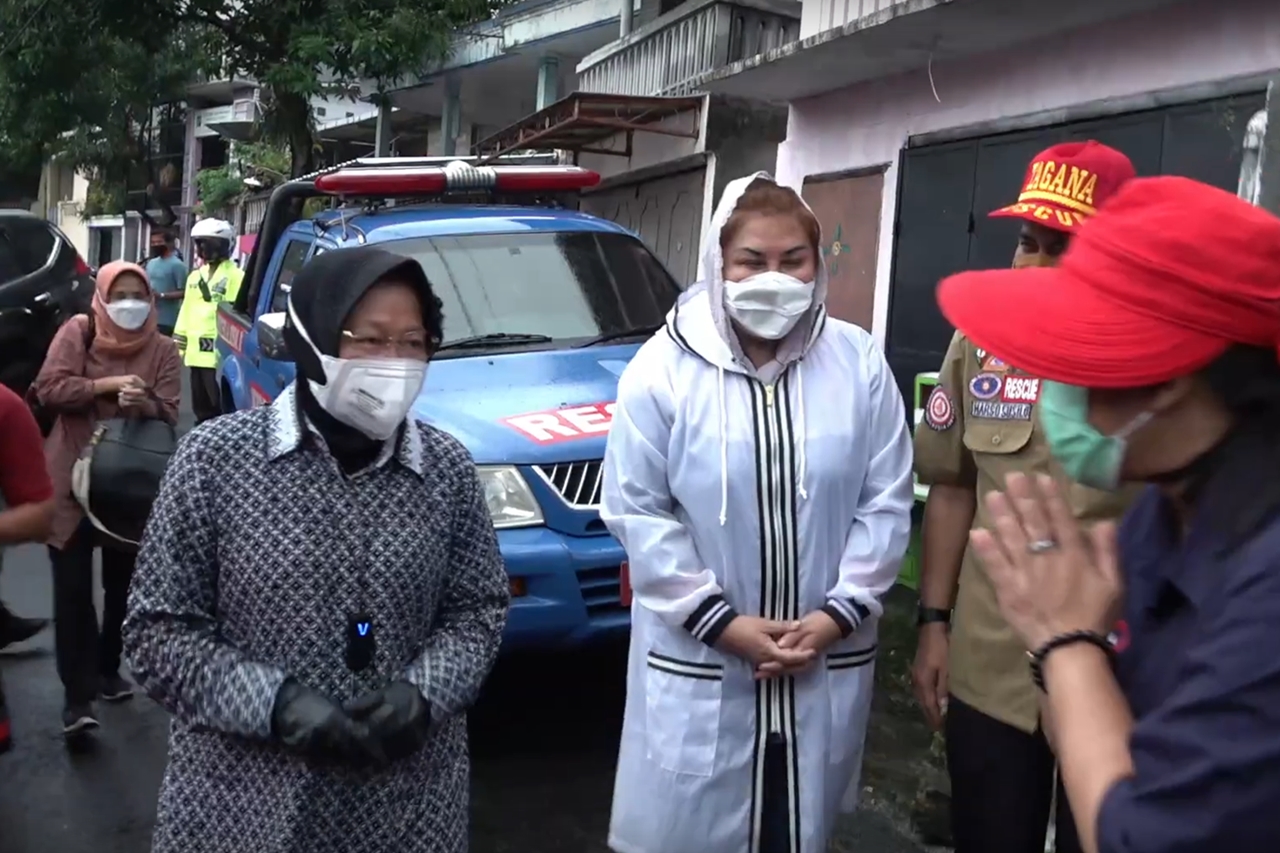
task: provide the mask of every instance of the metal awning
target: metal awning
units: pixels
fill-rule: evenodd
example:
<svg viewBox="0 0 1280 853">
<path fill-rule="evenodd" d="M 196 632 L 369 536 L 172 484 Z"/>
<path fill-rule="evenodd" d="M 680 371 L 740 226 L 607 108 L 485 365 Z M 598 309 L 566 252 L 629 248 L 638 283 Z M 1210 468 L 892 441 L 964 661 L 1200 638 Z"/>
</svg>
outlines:
<svg viewBox="0 0 1280 853">
<path fill-rule="evenodd" d="M 565 150 L 590 153 L 630 156 L 632 135 L 636 130 L 696 140 L 704 96 L 657 97 L 576 92 L 563 99 L 482 140 L 473 147 L 474 151 L 484 162 L 520 150 Z M 664 119 L 690 112 L 694 114 L 690 129 L 670 127 L 658 124 Z M 626 133 L 626 150 L 592 147 L 598 143 L 618 133 Z"/>
</svg>

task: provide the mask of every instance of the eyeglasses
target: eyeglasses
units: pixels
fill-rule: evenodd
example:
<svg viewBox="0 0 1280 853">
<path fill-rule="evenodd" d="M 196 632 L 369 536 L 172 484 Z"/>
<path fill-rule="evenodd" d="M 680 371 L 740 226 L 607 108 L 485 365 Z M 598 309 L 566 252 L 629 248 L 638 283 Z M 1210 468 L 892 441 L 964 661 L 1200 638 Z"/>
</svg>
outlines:
<svg viewBox="0 0 1280 853">
<path fill-rule="evenodd" d="M 340 335 L 357 351 L 371 355 L 382 354 L 390 354 L 412 358 L 426 359 L 434 352 L 439 342 L 425 332 L 411 332 L 398 337 L 364 334 L 343 330 Z"/>
</svg>

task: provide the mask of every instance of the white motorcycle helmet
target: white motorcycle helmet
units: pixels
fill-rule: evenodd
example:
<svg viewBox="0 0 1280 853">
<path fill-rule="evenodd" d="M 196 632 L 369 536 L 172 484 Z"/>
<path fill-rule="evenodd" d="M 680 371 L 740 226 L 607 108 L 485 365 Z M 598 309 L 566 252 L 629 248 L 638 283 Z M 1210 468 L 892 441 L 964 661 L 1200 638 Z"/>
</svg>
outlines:
<svg viewBox="0 0 1280 853">
<path fill-rule="evenodd" d="M 196 222 L 191 231 L 191 241 L 205 261 L 229 259 L 236 235 L 234 227 L 227 221 L 214 218 L 207 218 Z"/>
</svg>

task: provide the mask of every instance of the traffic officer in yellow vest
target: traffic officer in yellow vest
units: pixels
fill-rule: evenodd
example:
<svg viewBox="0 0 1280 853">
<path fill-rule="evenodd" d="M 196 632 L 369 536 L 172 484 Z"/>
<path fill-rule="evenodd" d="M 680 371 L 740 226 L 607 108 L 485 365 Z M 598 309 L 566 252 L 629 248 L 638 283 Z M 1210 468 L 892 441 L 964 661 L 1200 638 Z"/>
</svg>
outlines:
<svg viewBox="0 0 1280 853">
<path fill-rule="evenodd" d="M 956 853 L 1043 853 L 1054 794 L 1055 761 L 1039 726 L 1038 699 L 1023 646 L 1000 615 L 992 587 L 967 546 L 970 528 L 988 525 L 981 495 L 1002 487 L 1008 472 L 1050 473 L 1061 481 L 1079 519 L 1101 519 L 1121 514 L 1129 497 L 1091 490 L 1074 483 L 1051 458 L 1036 419 L 1040 380 L 1008 366 L 997 353 L 984 352 L 957 333 L 951 342 L 915 437 L 915 465 L 919 481 L 930 486 L 924 517 L 918 648 L 913 673 L 917 697 L 933 727 L 944 729 L 951 786 L 951 821 Z M 1054 266 L 1073 233 L 1135 170 L 1125 154 L 1093 141 L 1059 144 L 1039 154 L 1030 165 L 1018 202 L 990 215 L 1023 219 L 1013 267 Z M 1060 799 L 1056 824 L 1058 853 L 1080 851 L 1069 812 Z"/>
<path fill-rule="evenodd" d="M 223 301 L 234 302 L 242 285 L 243 273 L 230 259 L 235 232 L 231 224 L 223 220 L 208 218 L 195 223 L 190 236 L 203 263 L 189 275 L 173 335 L 185 363 L 190 369 L 193 410 L 197 424 L 221 414 L 220 397 L 215 371 L 216 363 L 215 343 L 217 335 L 216 317 L 218 304 Z"/>
</svg>

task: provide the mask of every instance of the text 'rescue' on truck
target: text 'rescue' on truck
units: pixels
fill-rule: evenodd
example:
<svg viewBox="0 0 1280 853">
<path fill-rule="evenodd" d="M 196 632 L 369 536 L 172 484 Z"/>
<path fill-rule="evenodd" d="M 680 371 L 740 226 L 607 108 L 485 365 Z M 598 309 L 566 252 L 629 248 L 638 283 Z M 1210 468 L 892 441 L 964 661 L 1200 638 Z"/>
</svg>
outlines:
<svg viewBox="0 0 1280 853">
<path fill-rule="evenodd" d="M 645 339 L 658 329 L 679 293 L 674 279 L 638 238 L 620 225 L 575 211 L 577 193 L 600 182 L 597 173 L 555 164 L 552 157 L 526 156 L 500 160 L 492 167 L 453 158 L 392 158 L 359 160 L 278 186 L 272 194 L 238 300 L 218 306 L 218 375 L 224 405 L 229 411 L 269 403 L 294 379 L 294 367 L 281 337 L 290 281 L 314 254 L 374 243 L 419 260 L 444 306 L 444 340 L 431 365 L 413 415 L 457 436 L 475 457 L 509 577 L 513 597 L 506 638 L 507 647 L 578 645 L 628 630 L 630 598 L 622 549 L 598 516 L 602 458 L 620 373 Z M 304 200 L 325 197 L 331 207 L 314 217 L 298 218 Z"/>
</svg>

